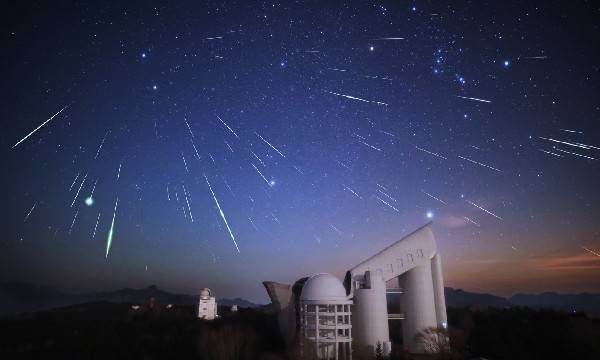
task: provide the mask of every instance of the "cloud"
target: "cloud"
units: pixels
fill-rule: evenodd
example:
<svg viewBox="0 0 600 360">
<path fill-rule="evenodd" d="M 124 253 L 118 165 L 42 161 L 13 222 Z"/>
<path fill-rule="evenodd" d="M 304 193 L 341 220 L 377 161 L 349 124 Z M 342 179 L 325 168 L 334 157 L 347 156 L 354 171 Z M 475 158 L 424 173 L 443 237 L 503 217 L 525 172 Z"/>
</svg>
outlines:
<svg viewBox="0 0 600 360">
<path fill-rule="evenodd" d="M 462 217 L 458 217 L 453 215 L 446 215 L 442 217 L 441 217 L 436 223 L 442 226 L 444 226 L 450 228 L 460 228 L 465 226 L 468 225 L 468 221 Z"/>
</svg>

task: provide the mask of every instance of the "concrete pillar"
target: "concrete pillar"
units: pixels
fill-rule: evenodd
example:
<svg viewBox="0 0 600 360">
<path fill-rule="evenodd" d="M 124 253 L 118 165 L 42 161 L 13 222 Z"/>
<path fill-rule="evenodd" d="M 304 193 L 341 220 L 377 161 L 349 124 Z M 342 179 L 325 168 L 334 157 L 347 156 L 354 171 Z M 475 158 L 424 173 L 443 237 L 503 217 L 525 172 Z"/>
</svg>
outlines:
<svg viewBox="0 0 600 360">
<path fill-rule="evenodd" d="M 412 269 L 400 276 L 401 287 L 405 291 L 401 297 L 401 302 L 402 310 L 405 315 L 402 326 L 404 346 L 412 353 L 424 353 L 425 349 L 415 339 L 420 332 L 429 327 L 437 327 L 437 318 L 435 308 L 435 299 L 431 268 L 431 264 L 428 262 Z"/>
<path fill-rule="evenodd" d="M 388 355 L 391 348 L 391 344 L 389 338 L 389 332 L 385 281 L 381 274 L 372 273 L 368 271 L 365 274 L 365 280 L 361 287 L 354 290 L 354 302 L 352 316 L 353 340 L 360 351 L 374 354 L 377 344 L 381 344 L 382 350 L 389 352 L 383 355 Z"/>
<path fill-rule="evenodd" d="M 437 323 L 438 327 L 447 328 L 447 316 L 445 299 L 442 267 L 440 254 L 436 254 L 433 258 L 431 262 L 433 280 L 435 303 L 435 307 L 437 318 Z"/>
</svg>

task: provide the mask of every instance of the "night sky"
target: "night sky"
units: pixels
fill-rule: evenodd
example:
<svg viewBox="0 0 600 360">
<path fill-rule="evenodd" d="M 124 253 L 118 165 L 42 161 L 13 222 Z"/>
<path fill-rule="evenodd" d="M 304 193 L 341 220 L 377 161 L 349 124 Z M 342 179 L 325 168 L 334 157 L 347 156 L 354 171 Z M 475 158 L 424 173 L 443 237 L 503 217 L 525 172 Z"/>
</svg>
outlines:
<svg viewBox="0 0 600 360">
<path fill-rule="evenodd" d="M 219 298 L 239 296 L 264 303 L 267 298 L 261 280 L 291 282 L 309 273 L 330 272 L 341 277 L 345 270 L 431 220 L 443 261 L 447 286 L 502 295 L 549 290 L 563 292 L 600 291 L 600 8 L 597 2 L 442 1 L 336 2 L 149 2 L 102 4 L 58 1 L 22 2 L 4 6 L 0 38 L 2 48 L 0 157 L 2 161 L 0 282 L 23 281 L 73 291 L 105 290 L 154 284 L 170 291 L 197 294 L 201 287 L 211 287 Z"/>
</svg>

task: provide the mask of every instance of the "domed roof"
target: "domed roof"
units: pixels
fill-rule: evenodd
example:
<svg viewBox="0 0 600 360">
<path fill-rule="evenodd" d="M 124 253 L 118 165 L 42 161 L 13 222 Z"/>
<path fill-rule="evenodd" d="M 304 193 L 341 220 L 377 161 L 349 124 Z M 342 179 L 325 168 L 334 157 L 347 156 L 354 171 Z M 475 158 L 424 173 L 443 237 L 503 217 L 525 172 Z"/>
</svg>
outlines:
<svg viewBox="0 0 600 360">
<path fill-rule="evenodd" d="M 301 292 L 300 301 L 318 304 L 337 304 L 350 303 L 349 299 L 346 295 L 345 289 L 339 279 L 330 274 L 324 273 L 320 273 L 312 276 L 305 282 Z"/>
<path fill-rule="evenodd" d="M 200 297 L 203 298 L 207 298 L 211 296 L 211 293 L 210 289 L 206 288 L 203 288 L 200 292 Z"/>
</svg>

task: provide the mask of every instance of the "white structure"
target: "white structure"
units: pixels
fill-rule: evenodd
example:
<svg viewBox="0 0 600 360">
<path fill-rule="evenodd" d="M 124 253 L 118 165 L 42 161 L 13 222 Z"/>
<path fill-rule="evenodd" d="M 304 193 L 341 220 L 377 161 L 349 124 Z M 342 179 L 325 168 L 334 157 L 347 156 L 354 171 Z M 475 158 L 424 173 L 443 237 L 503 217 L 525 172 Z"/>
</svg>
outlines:
<svg viewBox="0 0 600 360">
<path fill-rule="evenodd" d="M 231 310 L 229 310 L 233 313 L 238 312 L 238 306 L 235 304 L 231 306 Z"/>
<path fill-rule="evenodd" d="M 430 327 L 447 328 L 447 323 L 441 261 L 430 225 L 427 224 L 359 264 L 347 272 L 344 281 L 345 289 L 333 275 L 319 274 L 297 281 L 293 286 L 271 282 L 263 282 L 275 308 L 279 313 L 279 325 L 289 347 L 293 347 L 299 333 L 307 341 L 314 342 L 320 358 L 339 358 L 344 355 L 351 359 L 351 353 L 340 352 L 342 342 L 347 347 L 354 341 L 354 350 L 373 354 L 379 345 L 386 356 L 391 350 L 388 320 L 402 320 L 403 345 L 410 353 L 424 353 L 427 349 L 416 338 L 417 334 Z M 400 294 L 401 314 L 387 314 L 387 293 Z M 335 313 L 338 309 L 343 313 L 341 320 Z M 351 324 L 342 322 L 351 318 Z M 352 315 L 349 305 L 353 304 Z M 328 341 L 334 333 L 333 341 Z M 394 287 L 389 286 L 394 281 Z"/>
<path fill-rule="evenodd" d="M 351 332 L 352 328 L 350 307 L 352 303 L 351 299 L 346 295 L 345 289 L 340 281 L 331 274 L 316 274 L 309 278 L 302 288 L 300 299 L 300 329 L 304 339 L 308 341 L 302 344 L 306 347 L 301 350 L 316 353 L 319 359 L 352 359 L 352 350 L 351 346 L 352 338 Z"/>
<path fill-rule="evenodd" d="M 209 320 L 213 320 L 218 317 L 217 312 L 217 306 L 215 297 L 211 295 L 211 291 L 207 288 L 203 288 L 200 293 L 200 298 L 198 308 L 198 318 Z"/>
<path fill-rule="evenodd" d="M 354 316 L 355 342 L 358 346 L 374 349 L 380 342 L 386 355 L 391 349 L 387 319 L 403 321 L 402 330 L 404 347 L 411 353 L 421 353 L 426 351 L 422 344 L 416 341 L 416 335 L 426 328 L 447 328 L 447 320 L 441 261 L 430 225 L 427 224 L 346 272 L 345 283 L 348 289 L 354 296 Z M 401 314 L 388 314 L 386 296 L 390 292 L 400 294 Z M 386 283 L 397 281 L 398 288 L 387 289 Z"/>
</svg>

